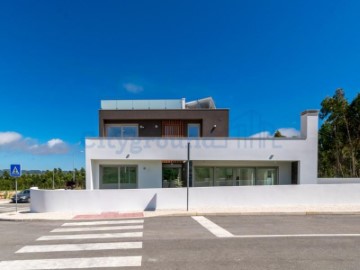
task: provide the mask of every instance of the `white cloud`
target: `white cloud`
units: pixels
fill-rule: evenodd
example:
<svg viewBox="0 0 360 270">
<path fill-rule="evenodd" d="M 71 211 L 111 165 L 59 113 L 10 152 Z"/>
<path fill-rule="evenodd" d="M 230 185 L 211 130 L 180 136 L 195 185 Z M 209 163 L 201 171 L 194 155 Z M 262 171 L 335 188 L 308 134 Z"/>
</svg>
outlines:
<svg viewBox="0 0 360 270">
<path fill-rule="evenodd" d="M 39 143 L 38 140 L 30 138 L 25 138 L 20 134 L 16 132 L 0 132 L 0 149 L 7 151 L 14 151 L 33 154 L 36 155 L 64 154 L 70 151 L 70 146 L 62 140 L 57 138 L 52 139 L 44 143 Z"/>
<path fill-rule="evenodd" d="M 300 137 L 300 131 L 294 128 L 280 128 L 278 129 L 277 129 L 282 135 L 288 138 Z M 261 132 L 248 136 L 251 138 L 270 138 L 274 137 L 274 134 L 275 132 L 272 133 L 268 131 L 261 131 Z"/>
<path fill-rule="evenodd" d="M 300 137 L 300 131 L 294 128 L 281 128 L 279 129 L 278 129 L 280 133 L 284 136 L 289 138 L 296 137 Z"/>
<path fill-rule="evenodd" d="M 250 138 L 268 138 L 272 137 L 272 134 L 268 131 L 264 131 L 257 133 L 250 136 Z"/>
<path fill-rule="evenodd" d="M 52 148 L 56 146 L 57 145 L 65 143 L 60 139 L 52 139 L 48 141 L 47 144 L 50 148 Z"/>
<path fill-rule="evenodd" d="M 0 146 L 3 145 L 15 142 L 21 139 L 22 138 L 21 134 L 20 134 L 16 132 L 0 132 Z"/>
<path fill-rule="evenodd" d="M 123 84 L 124 89 L 128 92 L 136 94 L 142 92 L 144 90 L 143 86 L 134 84 L 132 83 L 127 83 Z"/>
</svg>

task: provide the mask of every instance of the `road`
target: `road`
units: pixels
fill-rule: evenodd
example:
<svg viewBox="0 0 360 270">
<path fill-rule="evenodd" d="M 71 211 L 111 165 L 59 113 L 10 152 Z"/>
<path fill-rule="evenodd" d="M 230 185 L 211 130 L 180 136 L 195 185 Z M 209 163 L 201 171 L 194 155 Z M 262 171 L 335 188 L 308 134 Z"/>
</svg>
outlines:
<svg viewBox="0 0 360 270">
<path fill-rule="evenodd" d="M 0 222 L 0 270 L 31 269 L 89 269 L 107 269 L 111 266 L 115 269 L 243 269 L 284 269 L 288 270 L 335 269 L 359 270 L 360 261 L 360 215 L 354 215 L 245 216 L 244 216 L 174 217 L 163 217 L 140 219 L 89 221 L 64 221 Z"/>
</svg>

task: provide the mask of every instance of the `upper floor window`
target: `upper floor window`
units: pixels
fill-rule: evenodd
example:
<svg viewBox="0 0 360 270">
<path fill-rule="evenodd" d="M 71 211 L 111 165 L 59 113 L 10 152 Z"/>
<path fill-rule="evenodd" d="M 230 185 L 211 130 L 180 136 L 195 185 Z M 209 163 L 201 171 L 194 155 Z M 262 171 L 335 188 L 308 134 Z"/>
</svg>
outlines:
<svg viewBox="0 0 360 270">
<path fill-rule="evenodd" d="M 188 137 L 200 137 L 200 124 L 188 124 Z"/>
<path fill-rule="evenodd" d="M 138 137 L 138 125 L 136 124 L 113 124 L 109 125 L 106 125 L 106 136 L 109 137 L 121 137 L 125 138 L 134 137 Z"/>
</svg>

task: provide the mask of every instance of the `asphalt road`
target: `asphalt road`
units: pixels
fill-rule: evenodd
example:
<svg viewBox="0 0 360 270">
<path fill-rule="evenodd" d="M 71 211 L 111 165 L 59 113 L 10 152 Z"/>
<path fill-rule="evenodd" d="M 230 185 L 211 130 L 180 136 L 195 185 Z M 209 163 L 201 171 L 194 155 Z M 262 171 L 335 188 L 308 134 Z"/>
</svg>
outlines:
<svg viewBox="0 0 360 270">
<path fill-rule="evenodd" d="M 33 263 L 39 267 L 46 263 L 52 269 L 58 269 L 59 265 L 67 265 L 73 267 L 80 265 L 80 270 L 90 266 L 99 265 L 98 269 L 110 269 L 103 266 L 112 264 L 117 269 L 265 269 L 307 269 L 334 269 L 358 270 L 360 266 L 360 215 L 319 215 L 301 216 L 225 216 L 187 217 L 164 217 L 130 220 L 129 223 L 116 224 L 103 220 L 110 224 L 73 223 L 74 221 L 50 221 L 14 222 L 4 221 L 0 222 L 0 263 L 0 269 L 24 269 Z M 123 267 L 119 265 L 133 265 L 133 267 Z M 50 252 L 53 248 L 57 252 Z"/>
</svg>

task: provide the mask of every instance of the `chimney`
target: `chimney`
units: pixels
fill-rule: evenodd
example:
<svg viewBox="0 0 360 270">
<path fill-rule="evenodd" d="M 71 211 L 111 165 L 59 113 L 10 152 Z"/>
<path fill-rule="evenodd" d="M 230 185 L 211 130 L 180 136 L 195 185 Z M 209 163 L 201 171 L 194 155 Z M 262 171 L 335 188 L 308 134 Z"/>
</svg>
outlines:
<svg viewBox="0 0 360 270">
<path fill-rule="evenodd" d="M 319 110 L 307 110 L 301 113 L 301 137 L 304 138 L 317 138 L 318 136 L 318 120 Z"/>
</svg>

